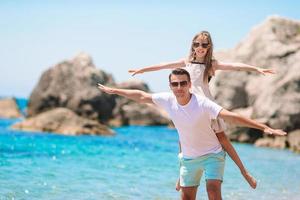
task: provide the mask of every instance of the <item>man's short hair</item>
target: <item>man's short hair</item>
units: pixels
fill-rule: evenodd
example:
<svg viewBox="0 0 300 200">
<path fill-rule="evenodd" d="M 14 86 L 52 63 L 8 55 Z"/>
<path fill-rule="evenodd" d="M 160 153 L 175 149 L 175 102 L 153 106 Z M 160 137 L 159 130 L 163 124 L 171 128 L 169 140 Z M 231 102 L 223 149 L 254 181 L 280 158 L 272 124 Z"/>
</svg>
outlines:
<svg viewBox="0 0 300 200">
<path fill-rule="evenodd" d="M 190 81 L 190 75 L 188 71 L 184 69 L 180 68 L 177 68 L 173 70 L 172 71 L 169 75 L 169 82 L 171 82 L 171 76 L 174 75 L 186 75 L 188 79 L 189 83 Z"/>
</svg>

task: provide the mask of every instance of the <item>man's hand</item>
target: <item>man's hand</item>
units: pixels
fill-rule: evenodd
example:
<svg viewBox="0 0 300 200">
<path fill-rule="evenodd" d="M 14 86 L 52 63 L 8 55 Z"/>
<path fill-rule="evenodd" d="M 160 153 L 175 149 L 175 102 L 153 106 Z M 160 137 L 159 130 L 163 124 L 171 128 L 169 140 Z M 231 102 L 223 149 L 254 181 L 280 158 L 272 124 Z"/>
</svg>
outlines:
<svg viewBox="0 0 300 200">
<path fill-rule="evenodd" d="M 272 69 L 267 69 L 257 68 L 257 72 L 263 75 L 274 74 L 276 74 L 276 71 Z"/>
<path fill-rule="evenodd" d="M 258 129 L 263 131 L 265 134 L 283 136 L 287 134 L 287 133 L 280 129 L 273 129 L 264 124 L 260 123 L 248 118 L 246 118 L 236 113 L 228 111 L 229 110 L 223 109 L 222 109 L 219 114 L 219 118 L 220 117 L 226 121 L 230 122 L 234 124 L 240 125 L 246 127 Z"/>
<path fill-rule="evenodd" d="M 99 83 L 98 82 L 98 87 L 101 91 L 106 93 L 109 94 L 115 94 L 114 91 L 114 89 L 103 85 Z"/>
<path fill-rule="evenodd" d="M 268 127 L 264 129 L 264 133 L 271 135 L 283 136 L 288 134 L 284 131 L 280 129 L 273 129 Z"/>
<path fill-rule="evenodd" d="M 125 89 L 113 88 L 105 86 L 99 83 L 98 84 L 98 88 L 103 92 L 109 94 L 113 94 L 117 95 L 130 99 L 139 103 L 153 103 L 152 99 L 152 95 L 141 90 L 131 89 Z"/>
</svg>

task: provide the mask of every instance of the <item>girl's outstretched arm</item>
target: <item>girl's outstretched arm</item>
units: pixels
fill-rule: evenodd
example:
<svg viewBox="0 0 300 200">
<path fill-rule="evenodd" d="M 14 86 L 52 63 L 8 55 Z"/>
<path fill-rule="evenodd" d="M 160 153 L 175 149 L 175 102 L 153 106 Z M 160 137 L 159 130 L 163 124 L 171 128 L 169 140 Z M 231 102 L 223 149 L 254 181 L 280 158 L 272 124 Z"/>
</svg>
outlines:
<svg viewBox="0 0 300 200">
<path fill-rule="evenodd" d="M 174 62 L 164 63 L 159 64 L 145 67 L 140 69 L 131 69 L 127 71 L 132 74 L 133 77 L 134 75 L 146 72 L 162 70 L 163 69 L 172 69 L 185 67 L 186 62 L 185 59 L 181 59 L 179 60 Z"/>
<path fill-rule="evenodd" d="M 271 69 L 265 69 L 250 65 L 242 63 L 227 63 L 218 61 L 214 61 L 216 62 L 213 62 L 213 66 L 215 70 L 223 70 L 240 71 L 250 71 L 259 73 L 265 75 L 270 74 L 274 74 L 276 73 L 275 70 Z"/>
</svg>

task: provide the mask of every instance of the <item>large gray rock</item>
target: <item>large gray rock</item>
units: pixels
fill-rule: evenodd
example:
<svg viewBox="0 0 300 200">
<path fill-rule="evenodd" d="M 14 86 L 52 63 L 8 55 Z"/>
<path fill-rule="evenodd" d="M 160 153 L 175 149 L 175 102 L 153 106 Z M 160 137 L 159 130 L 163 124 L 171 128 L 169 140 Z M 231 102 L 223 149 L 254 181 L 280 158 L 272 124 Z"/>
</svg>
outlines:
<svg viewBox="0 0 300 200">
<path fill-rule="evenodd" d="M 295 62 L 293 63 L 287 64 L 290 70 L 283 74 L 278 73 L 278 77 L 273 80 L 263 92 L 257 96 L 254 102 L 253 111 L 253 117 L 259 118 L 263 117 L 268 118 L 268 122 L 272 127 L 276 128 L 280 128 L 284 129 L 288 131 L 300 128 L 300 69 L 300 65 Z M 294 59 L 300 61 L 300 51 L 290 57 L 298 57 Z"/>
<path fill-rule="evenodd" d="M 238 44 L 235 48 L 229 50 L 216 53 L 217 60 L 228 61 L 241 62 L 265 68 L 271 68 L 277 70 L 277 75 L 262 76 L 256 73 L 236 72 L 222 72 L 218 73 L 212 87 L 217 98 L 217 101 L 224 104 L 229 109 L 248 106 L 253 104 L 255 100 L 258 96 L 272 88 L 273 84 L 288 76 L 288 73 L 292 73 L 296 75 L 295 70 L 299 69 L 299 59 L 300 43 L 300 21 L 296 21 L 275 16 L 271 16 L 261 24 L 253 28 L 245 39 Z"/>
<path fill-rule="evenodd" d="M 21 113 L 18 107 L 15 99 L 11 98 L 8 98 L 4 99 L 0 99 L 0 117 L 3 118 L 17 118 L 22 117 Z"/>
<path fill-rule="evenodd" d="M 31 94 L 28 105 L 28 116 L 33 117 L 41 113 L 60 107 L 67 108 L 75 112 L 79 116 L 115 126 L 130 125 L 157 125 L 168 124 L 169 119 L 163 116 L 163 113 L 155 107 L 146 105 L 142 105 L 127 99 L 114 95 L 109 95 L 101 92 L 97 87 L 97 83 L 127 89 L 137 89 L 149 92 L 147 84 L 137 80 L 132 80 L 116 85 L 112 77 L 101 70 L 95 68 L 91 58 L 87 54 L 81 53 L 72 60 L 62 62 L 44 72 L 39 82 Z M 32 123 L 25 123 L 29 130 L 31 125 L 35 125 Z M 48 129 L 46 128 L 40 128 L 40 130 Z"/>
<path fill-rule="evenodd" d="M 64 107 L 73 111 L 83 117 L 104 122 L 111 118 L 112 111 L 115 105 L 115 97 L 112 95 L 108 95 L 100 92 L 97 88 L 97 83 L 108 85 L 115 85 L 112 76 L 98 69 L 96 69 L 89 55 L 82 53 L 73 58 L 75 59 L 62 62 L 44 72 L 41 77 L 37 85 L 31 94 L 28 105 L 28 116 L 34 116 L 40 113 L 59 107 Z"/>
<path fill-rule="evenodd" d="M 249 73 L 245 72 L 218 72 L 215 78 L 211 79 L 210 86 L 217 102 L 227 109 L 235 109 L 243 107 L 247 107 L 249 104 L 248 100 L 249 98 L 246 89 L 247 82 L 249 78 Z"/>
<path fill-rule="evenodd" d="M 96 121 L 83 118 L 77 115 L 72 111 L 68 109 L 64 108 L 57 108 L 49 111 L 44 112 L 33 117 L 28 118 L 23 121 L 13 125 L 12 128 L 17 129 L 28 131 L 34 131 L 53 132 L 62 134 L 67 135 L 78 135 L 82 134 L 101 135 L 113 135 L 114 133 L 112 130 Z"/>
<path fill-rule="evenodd" d="M 275 128 L 280 128 L 288 131 L 300 128 L 300 64 L 300 21 L 292 20 L 275 16 L 272 16 L 252 30 L 244 40 L 239 43 L 236 47 L 227 51 L 223 51 L 216 54 L 217 59 L 224 61 L 231 61 L 247 63 L 265 68 L 271 68 L 277 71 L 276 75 L 263 76 L 255 73 L 245 73 L 237 72 L 233 73 L 223 72 L 219 72 L 215 79 L 212 86 L 213 91 L 216 95 L 218 102 L 226 108 L 231 109 L 241 107 L 253 106 L 253 111 L 251 117 L 258 119 L 264 118 L 266 123 Z"/>
</svg>

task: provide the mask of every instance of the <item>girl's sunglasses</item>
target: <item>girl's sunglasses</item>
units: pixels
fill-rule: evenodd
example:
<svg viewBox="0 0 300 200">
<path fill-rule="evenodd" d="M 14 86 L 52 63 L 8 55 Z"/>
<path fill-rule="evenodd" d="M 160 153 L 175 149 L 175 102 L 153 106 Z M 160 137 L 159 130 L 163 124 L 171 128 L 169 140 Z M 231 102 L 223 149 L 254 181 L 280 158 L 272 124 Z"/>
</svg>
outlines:
<svg viewBox="0 0 300 200">
<path fill-rule="evenodd" d="M 171 87 L 178 87 L 179 84 L 182 88 L 183 87 L 187 86 L 188 82 L 189 81 L 181 81 L 179 82 L 170 82 Z"/>
<path fill-rule="evenodd" d="M 205 49 L 209 47 L 209 43 L 205 43 L 193 42 L 193 46 L 194 48 L 198 48 L 200 45 L 203 49 L 204 47 Z"/>
</svg>

